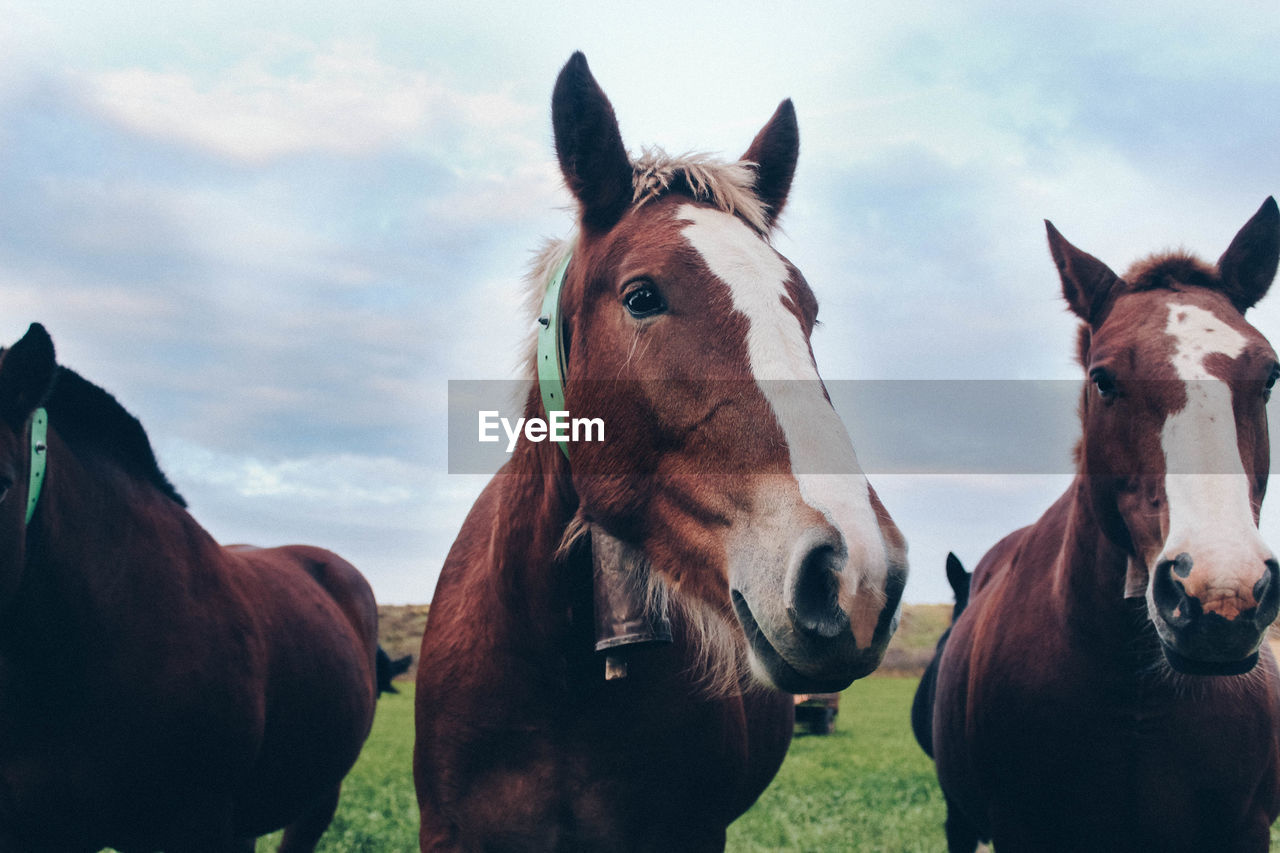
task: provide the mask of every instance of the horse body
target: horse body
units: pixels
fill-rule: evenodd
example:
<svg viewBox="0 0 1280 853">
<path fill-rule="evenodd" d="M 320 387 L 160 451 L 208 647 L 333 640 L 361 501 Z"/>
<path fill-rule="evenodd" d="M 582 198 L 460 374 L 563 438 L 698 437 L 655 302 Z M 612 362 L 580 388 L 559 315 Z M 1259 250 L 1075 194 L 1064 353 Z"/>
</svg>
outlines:
<svg viewBox="0 0 1280 853">
<path fill-rule="evenodd" d="M 304 547 L 269 549 L 222 548 L 193 520 L 154 464 L 142 429 L 107 395 L 64 369 L 53 368 L 50 345 L 48 367 L 59 372 L 49 400 L 49 472 L 31 525 L 23 524 L 24 493 L 0 504 L 3 527 L 20 556 L 9 567 L 0 644 L 0 850 L 252 850 L 252 837 L 291 823 L 282 850 L 310 850 L 331 817 L 338 785 L 360 750 L 372 722 L 376 608 L 368 585 L 354 568 L 331 553 Z M 0 361 L 0 389 L 26 359 L 25 337 Z M 6 459 L 26 460 L 22 428 L 1 438 Z M 146 447 L 146 459 L 126 458 L 131 441 Z"/>
<path fill-rule="evenodd" d="M 1006 537 L 975 567 L 969 604 L 939 654 L 932 737 L 938 773 L 948 805 L 947 834 L 950 851 L 972 851 L 979 839 L 992 839 L 999 850 L 1267 850 L 1270 825 L 1280 813 L 1280 672 L 1263 635 L 1276 614 L 1275 561 L 1257 534 L 1256 519 L 1269 467 L 1263 397 L 1277 373 L 1275 353 L 1240 314 L 1264 294 L 1277 266 L 1276 206 L 1271 200 L 1243 230 L 1214 271 L 1182 256 L 1159 256 L 1120 278 L 1049 230 L 1068 301 L 1082 318 L 1081 360 L 1091 376 L 1082 396 L 1083 432 L 1075 481 L 1039 521 Z M 1242 517 L 1224 518 L 1234 494 L 1246 495 Z M 1213 525 L 1191 525 L 1188 511 L 1197 501 Z M 1200 430 L 1193 444 L 1178 438 L 1188 428 Z"/>
<path fill-rule="evenodd" d="M 634 162 L 626 156 L 611 107 L 579 53 L 563 69 L 552 100 L 556 147 L 565 179 L 581 206 L 577 239 L 545 254 L 540 285 L 557 266 L 565 270 L 558 303 L 565 346 L 565 408 L 604 418 L 608 441 L 573 443 L 567 455 L 551 442 L 522 441 L 474 505 L 442 569 L 423 641 L 417 687 L 415 765 L 423 850 L 723 850 L 726 825 L 749 807 L 780 766 L 793 729 L 793 700 L 778 691 L 838 690 L 878 665 L 896 622 L 905 570 L 905 545 L 860 470 L 814 366 L 807 338 L 816 320 L 816 302 L 802 276 L 767 241 L 792 179 L 798 142 L 793 110 L 785 101 L 737 164 L 649 153 Z M 627 677 L 610 681 L 594 648 L 593 564 L 608 553 L 646 616 L 670 616 L 672 642 L 627 650 Z M 527 418 L 544 414 L 542 394 L 533 387 L 524 405 Z"/>
<path fill-rule="evenodd" d="M 1264 645 L 1258 666 L 1247 676 L 1212 678 L 1167 675 L 1152 658 L 1153 640 L 1142 633 L 1143 603 L 1118 597 L 1107 610 L 1074 615 L 1064 575 L 1094 569 L 1114 580 L 1124 574 L 1128 560 L 1107 543 L 1064 542 L 1071 506 L 1064 498 L 1035 525 L 1007 538 L 976 567 L 970 614 L 957 621 L 941 659 L 933 735 L 938 772 L 949 805 L 948 834 L 962 839 L 951 850 L 972 850 L 980 836 L 1010 850 L 1266 850 L 1270 823 L 1280 811 L 1280 751 L 1275 734 L 1280 715 L 1280 681 L 1269 648 Z M 1060 551 L 1079 553 L 1083 559 L 1072 565 Z"/>
</svg>

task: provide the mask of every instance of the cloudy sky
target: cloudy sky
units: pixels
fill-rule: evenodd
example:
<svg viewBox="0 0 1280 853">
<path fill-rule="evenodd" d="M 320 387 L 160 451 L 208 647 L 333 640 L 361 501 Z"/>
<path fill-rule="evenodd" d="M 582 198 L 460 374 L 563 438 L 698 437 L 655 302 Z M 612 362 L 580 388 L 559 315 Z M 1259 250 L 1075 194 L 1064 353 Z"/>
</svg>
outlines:
<svg viewBox="0 0 1280 853">
<path fill-rule="evenodd" d="M 1280 192 L 1280 11 L 1274 2 L 1167 4 L 1158 14 L 1109 2 L 908 2 L 695 4 L 358 2 L 0 3 L 0 340 L 9 344 L 37 319 L 51 330 L 61 361 L 111 391 L 146 425 L 163 464 L 202 522 L 222 541 L 310 542 L 336 549 L 364 569 L 384 602 L 428 601 L 444 554 L 484 477 L 447 473 L 445 410 L 448 380 L 512 377 L 530 320 L 521 313 L 520 278 L 541 239 L 565 233 L 572 222 L 551 149 L 548 99 L 559 66 L 580 48 L 615 105 L 627 145 L 740 154 L 782 97 L 795 99 L 803 148 L 778 247 L 804 271 L 823 305 L 814 348 L 825 379 L 1064 379 L 1074 377 L 1073 331 L 1044 242 L 1042 218 L 1118 270 L 1152 250 L 1181 245 L 1214 260 L 1267 195 Z M 1043 473 L 873 471 L 873 481 L 912 545 L 911 601 L 946 600 L 942 557 L 952 548 L 970 565 L 1003 533 L 1035 519 L 1061 488 L 1069 438 L 1053 438 Z M 1262 331 L 1280 336 L 1280 296 L 1253 313 Z M 1280 546 L 1273 506 L 1263 530 Z M 943 394 L 933 420 L 948 416 Z"/>
</svg>

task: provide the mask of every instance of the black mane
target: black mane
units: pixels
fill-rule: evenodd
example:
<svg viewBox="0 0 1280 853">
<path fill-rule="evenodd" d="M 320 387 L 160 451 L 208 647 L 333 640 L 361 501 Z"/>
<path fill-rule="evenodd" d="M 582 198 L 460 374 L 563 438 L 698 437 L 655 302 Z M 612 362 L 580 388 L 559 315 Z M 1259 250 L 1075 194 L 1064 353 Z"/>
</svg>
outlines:
<svg viewBox="0 0 1280 853">
<path fill-rule="evenodd" d="M 140 423 L 110 394 L 66 367 L 59 366 L 54 386 L 45 404 L 51 425 L 55 427 L 64 440 L 78 448 L 87 448 L 113 460 L 126 471 L 151 484 L 184 509 L 188 505 L 160 469 L 147 435 Z"/>
</svg>

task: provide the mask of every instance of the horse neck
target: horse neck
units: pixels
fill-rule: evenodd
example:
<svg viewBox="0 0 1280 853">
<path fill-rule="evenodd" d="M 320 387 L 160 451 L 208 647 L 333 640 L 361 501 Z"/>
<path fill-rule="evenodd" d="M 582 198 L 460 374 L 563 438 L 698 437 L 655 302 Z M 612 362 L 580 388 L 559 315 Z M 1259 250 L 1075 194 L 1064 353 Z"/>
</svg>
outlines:
<svg viewBox="0 0 1280 853">
<path fill-rule="evenodd" d="M 194 565 L 206 565 L 218 546 L 183 508 L 149 484 L 138 482 L 109 463 L 84 462 L 51 428 L 48 441 L 48 474 L 33 521 L 27 530 L 24 566 L 5 632 L 15 642 L 44 655 L 57 648 L 75 654 L 67 645 L 80 636 L 88 643 L 95 633 L 118 619 L 148 620 L 159 614 L 137 612 L 137 601 L 155 600 L 151 594 L 185 580 Z M 140 598 L 138 590 L 150 591 Z"/>
<path fill-rule="evenodd" d="M 516 631 L 530 641 L 540 637 L 554 642 L 559 629 L 564 627 L 564 616 L 573 602 L 572 579 L 565 577 L 566 567 L 557 555 L 566 531 L 577 509 L 578 500 L 572 484 L 570 464 L 558 446 L 550 442 L 533 443 L 522 438 L 505 468 L 496 476 L 501 477 L 499 501 L 493 512 L 489 556 L 496 583 L 494 590 L 500 600 L 497 604 L 524 616 Z"/>
<path fill-rule="evenodd" d="M 1053 593 L 1069 626 L 1083 626 L 1076 639 L 1088 645 L 1096 644 L 1110 655 L 1119 641 L 1123 648 L 1131 647 L 1135 623 L 1132 602 L 1124 598 L 1126 574 L 1129 562 L 1129 553 L 1107 536 L 1097 515 L 1098 509 L 1093 499 L 1093 478 L 1078 473 L 1068 492 L 1059 504 L 1065 511 L 1065 529 L 1055 569 Z"/>
</svg>

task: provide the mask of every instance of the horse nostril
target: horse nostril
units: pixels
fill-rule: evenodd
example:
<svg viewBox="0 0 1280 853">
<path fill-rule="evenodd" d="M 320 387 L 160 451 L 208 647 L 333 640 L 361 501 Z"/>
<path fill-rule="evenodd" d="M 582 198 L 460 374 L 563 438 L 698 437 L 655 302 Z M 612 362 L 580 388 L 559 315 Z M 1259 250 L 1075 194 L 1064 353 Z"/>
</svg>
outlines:
<svg viewBox="0 0 1280 853">
<path fill-rule="evenodd" d="M 826 639 L 831 639 L 851 629 L 848 617 L 840 607 L 838 599 L 839 585 L 839 573 L 843 565 L 843 558 L 831 544 L 821 544 L 810 549 L 802 558 L 796 572 L 792 602 L 788 610 L 798 630 Z"/>
<path fill-rule="evenodd" d="M 1156 566 L 1152 582 L 1152 591 L 1157 610 L 1166 622 L 1172 627 L 1182 627 L 1190 623 L 1195 615 L 1192 611 L 1198 604 L 1189 598 L 1182 583 L 1178 578 L 1186 578 L 1190 573 L 1193 562 L 1189 554 L 1183 552 L 1174 559 L 1161 560 Z"/>
<path fill-rule="evenodd" d="M 1258 611 L 1258 621 L 1262 624 L 1268 624 L 1273 621 L 1280 609 L 1280 565 L 1275 558 L 1265 560 L 1266 570 L 1254 586 L 1252 592 Z"/>
</svg>

